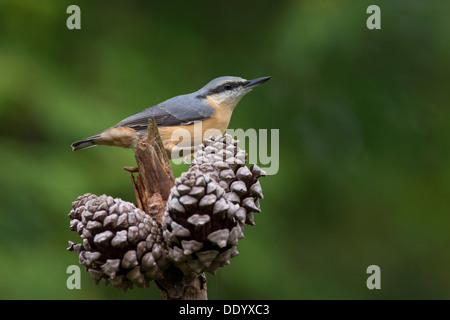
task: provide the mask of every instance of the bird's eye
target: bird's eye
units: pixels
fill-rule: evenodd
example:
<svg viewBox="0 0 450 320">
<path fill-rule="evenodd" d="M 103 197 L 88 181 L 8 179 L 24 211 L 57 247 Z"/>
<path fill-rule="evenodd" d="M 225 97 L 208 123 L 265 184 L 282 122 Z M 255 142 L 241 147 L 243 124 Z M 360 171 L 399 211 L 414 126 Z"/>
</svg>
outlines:
<svg viewBox="0 0 450 320">
<path fill-rule="evenodd" d="M 224 88 L 227 90 L 228 90 L 232 89 L 232 85 L 228 83 L 226 84 L 224 84 Z"/>
</svg>

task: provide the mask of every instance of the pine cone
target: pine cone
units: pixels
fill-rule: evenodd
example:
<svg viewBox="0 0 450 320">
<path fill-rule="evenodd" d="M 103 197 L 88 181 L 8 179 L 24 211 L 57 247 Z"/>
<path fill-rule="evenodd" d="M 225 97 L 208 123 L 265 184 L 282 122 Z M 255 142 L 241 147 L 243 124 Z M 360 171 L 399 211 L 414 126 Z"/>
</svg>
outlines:
<svg viewBox="0 0 450 320">
<path fill-rule="evenodd" d="M 239 254 L 236 248 L 239 239 L 243 238 L 243 232 L 246 224 L 254 225 L 253 212 L 260 212 L 259 199 L 263 197 L 258 178 L 266 174 L 258 166 L 252 165 L 250 169 L 245 166 L 246 160 L 245 152 L 237 147 L 237 142 L 228 135 L 218 137 L 212 137 L 204 141 L 201 147 L 195 154 L 190 169 L 175 180 L 175 185 L 172 189 L 167 208 L 163 220 L 163 234 L 169 250 L 169 259 L 186 274 L 193 272 L 199 273 L 205 271 L 215 273 L 217 268 L 230 263 L 229 259 Z"/>
<path fill-rule="evenodd" d="M 165 245 L 158 224 L 150 217 L 131 203 L 105 195 L 99 196 L 91 194 L 85 194 L 72 203 L 73 208 L 69 214 L 71 220 L 70 229 L 77 232 L 82 237 L 82 243 L 78 244 L 70 241 L 68 250 L 77 252 L 80 264 L 85 265 L 96 284 L 102 279 L 118 288 L 125 291 L 134 284 L 140 287 L 147 287 L 150 281 L 162 277 L 163 270 L 169 266 L 170 262 L 167 258 Z"/>
<path fill-rule="evenodd" d="M 225 190 L 207 175 L 197 171 L 190 170 L 175 180 L 175 185 L 168 200 L 168 206 L 163 219 L 163 232 L 165 240 L 169 247 L 169 257 L 174 263 L 179 268 L 186 274 L 193 272 L 199 273 L 206 271 L 214 273 L 217 268 L 229 263 L 229 258 L 237 254 L 236 247 L 238 239 L 244 236 L 235 216 L 238 208 L 225 198 Z"/>
<path fill-rule="evenodd" d="M 267 174 L 255 164 L 250 165 L 250 169 L 245 165 L 248 157 L 244 150 L 238 148 L 238 141 L 233 139 L 230 135 L 226 134 L 218 137 L 213 136 L 205 140 L 201 148 L 195 153 L 194 158 L 191 164 L 191 170 L 199 170 L 209 175 L 227 192 L 227 199 L 245 208 L 245 220 L 239 219 L 243 229 L 246 224 L 255 225 L 254 218 L 254 213 L 261 213 L 259 199 L 263 199 L 262 189 L 258 178 Z"/>
</svg>

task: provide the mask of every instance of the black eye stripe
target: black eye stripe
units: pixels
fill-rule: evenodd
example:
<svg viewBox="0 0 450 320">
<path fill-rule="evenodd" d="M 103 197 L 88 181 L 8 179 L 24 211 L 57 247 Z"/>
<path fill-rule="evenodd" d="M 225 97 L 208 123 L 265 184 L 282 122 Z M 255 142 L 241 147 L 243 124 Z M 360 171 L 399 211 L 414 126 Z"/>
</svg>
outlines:
<svg viewBox="0 0 450 320">
<path fill-rule="evenodd" d="M 227 82 L 209 91 L 208 94 L 215 94 L 230 90 L 244 85 L 246 84 L 246 81 L 242 82 Z"/>
</svg>

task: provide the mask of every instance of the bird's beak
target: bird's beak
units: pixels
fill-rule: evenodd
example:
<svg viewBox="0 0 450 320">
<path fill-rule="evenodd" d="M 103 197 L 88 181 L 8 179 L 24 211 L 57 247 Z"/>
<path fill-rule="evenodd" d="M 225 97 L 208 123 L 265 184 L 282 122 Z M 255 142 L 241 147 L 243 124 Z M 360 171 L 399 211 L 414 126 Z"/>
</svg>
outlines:
<svg viewBox="0 0 450 320">
<path fill-rule="evenodd" d="M 271 76 L 265 76 L 267 77 L 262 77 L 251 80 L 248 80 L 248 82 L 244 87 L 248 89 L 252 88 L 265 82 L 272 78 Z"/>
</svg>

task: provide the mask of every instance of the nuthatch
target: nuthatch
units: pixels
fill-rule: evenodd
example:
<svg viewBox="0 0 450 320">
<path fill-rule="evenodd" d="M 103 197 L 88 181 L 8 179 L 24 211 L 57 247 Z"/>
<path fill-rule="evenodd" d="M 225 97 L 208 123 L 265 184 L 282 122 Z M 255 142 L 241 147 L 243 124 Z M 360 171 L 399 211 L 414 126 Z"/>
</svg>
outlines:
<svg viewBox="0 0 450 320">
<path fill-rule="evenodd" d="M 147 134 L 148 120 L 153 117 L 156 123 L 165 148 L 169 156 L 181 141 L 173 139 L 172 133 L 177 129 L 184 129 L 189 131 L 193 143 L 194 137 L 194 124 L 201 121 L 202 135 L 208 129 L 218 129 L 223 135 L 228 127 L 233 110 L 244 95 L 249 92 L 252 88 L 269 80 L 271 76 L 247 80 L 239 77 L 223 76 L 211 81 L 198 91 L 192 93 L 174 97 L 156 105 L 143 110 L 121 121 L 116 125 L 90 137 L 75 142 L 71 145 L 73 151 L 99 145 L 105 145 L 134 148 L 143 136 Z"/>
</svg>

